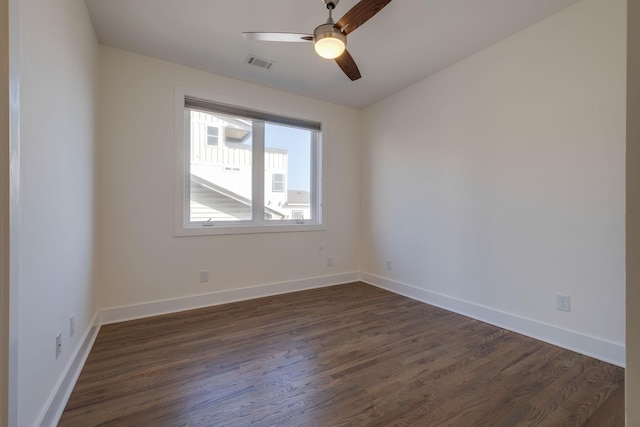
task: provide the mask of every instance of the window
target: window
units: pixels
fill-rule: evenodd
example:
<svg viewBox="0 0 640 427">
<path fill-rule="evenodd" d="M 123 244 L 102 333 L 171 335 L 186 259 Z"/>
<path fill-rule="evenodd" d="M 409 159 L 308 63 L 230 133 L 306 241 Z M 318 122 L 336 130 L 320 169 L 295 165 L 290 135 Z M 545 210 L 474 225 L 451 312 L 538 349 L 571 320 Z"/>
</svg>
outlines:
<svg viewBox="0 0 640 427">
<path fill-rule="evenodd" d="M 320 198 L 320 123 L 273 114 L 206 100 L 177 90 L 177 117 L 181 116 L 176 125 L 176 235 L 184 236 L 191 235 L 313 230 L 322 229 L 322 206 Z"/>
<path fill-rule="evenodd" d="M 285 174 L 278 173 L 274 173 L 272 176 L 272 191 L 275 192 L 284 192 L 285 190 L 285 184 L 284 180 Z"/>
<path fill-rule="evenodd" d="M 207 126 L 207 145 L 210 146 L 218 146 L 219 128 L 217 127 L 211 126 Z"/>
</svg>

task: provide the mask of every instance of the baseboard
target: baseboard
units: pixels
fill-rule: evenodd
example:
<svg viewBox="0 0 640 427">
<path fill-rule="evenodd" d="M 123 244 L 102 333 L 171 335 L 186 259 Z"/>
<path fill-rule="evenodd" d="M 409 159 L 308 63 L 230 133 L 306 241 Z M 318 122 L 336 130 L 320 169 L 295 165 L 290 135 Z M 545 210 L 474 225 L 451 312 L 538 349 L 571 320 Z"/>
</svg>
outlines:
<svg viewBox="0 0 640 427">
<path fill-rule="evenodd" d="M 470 302 L 458 299 L 378 276 L 366 273 L 361 273 L 361 281 L 419 301 L 426 303 L 518 333 L 604 361 L 621 367 L 625 367 L 625 346 L 620 344 L 554 326 Z"/>
<path fill-rule="evenodd" d="M 67 365 L 44 409 L 37 421 L 34 425 L 44 427 L 55 427 L 58 423 L 74 387 L 88 356 L 99 331 L 100 327 L 98 323 L 98 315 L 97 311 L 92 320 L 90 328 L 86 331 L 68 364 Z"/>
<path fill-rule="evenodd" d="M 275 283 L 237 289 L 190 296 L 126 306 L 117 307 L 100 310 L 100 324 L 107 324 L 188 310 L 212 306 L 251 299 L 341 284 L 360 280 L 360 272 L 348 273 Z"/>
<path fill-rule="evenodd" d="M 263 297 L 359 281 L 420 301 L 555 345 L 575 351 L 621 367 L 625 367 L 625 349 L 624 345 L 581 334 L 470 302 L 458 299 L 378 276 L 366 273 L 354 272 L 257 286 L 120 307 L 99 310 L 94 317 L 91 327 L 87 330 L 69 363 L 66 367 L 36 425 L 43 427 L 56 427 L 99 331 L 101 325 L 135 319 Z"/>
</svg>

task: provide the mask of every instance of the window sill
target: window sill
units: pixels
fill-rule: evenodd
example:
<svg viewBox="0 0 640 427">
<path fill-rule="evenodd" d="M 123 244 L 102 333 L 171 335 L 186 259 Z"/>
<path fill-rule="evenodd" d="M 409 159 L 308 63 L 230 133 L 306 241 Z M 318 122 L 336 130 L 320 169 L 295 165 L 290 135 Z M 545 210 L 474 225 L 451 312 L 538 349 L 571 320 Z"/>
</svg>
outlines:
<svg viewBox="0 0 640 427">
<path fill-rule="evenodd" d="M 282 224 L 280 225 L 248 225 L 244 226 L 232 225 L 199 226 L 187 227 L 182 227 L 175 230 L 175 237 L 203 236 L 214 235 L 256 234 L 270 233 L 289 232 L 326 231 L 326 226 L 322 224 Z"/>
</svg>

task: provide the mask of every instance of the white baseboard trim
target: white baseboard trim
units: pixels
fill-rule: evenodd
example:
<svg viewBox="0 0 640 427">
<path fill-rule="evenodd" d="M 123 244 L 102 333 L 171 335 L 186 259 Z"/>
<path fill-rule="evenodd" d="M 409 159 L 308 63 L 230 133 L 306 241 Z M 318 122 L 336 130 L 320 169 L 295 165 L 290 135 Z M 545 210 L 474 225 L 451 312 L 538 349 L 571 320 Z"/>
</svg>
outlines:
<svg viewBox="0 0 640 427">
<path fill-rule="evenodd" d="M 100 328 L 98 322 L 98 313 L 97 311 L 92 320 L 90 328 L 86 331 L 79 344 L 57 383 L 43 411 L 34 425 L 45 427 L 55 427 L 58 423 L 78 378 L 94 343 Z"/>
<path fill-rule="evenodd" d="M 621 367 L 625 367 L 625 345 L 616 343 L 561 328 L 541 322 L 525 318 L 489 307 L 458 299 L 378 276 L 366 273 L 361 273 L 361 280 L 366 283 L 432 305 L 518 333 L 604 361 Z"/>
<path fill-rule="evenodd" d="M 110 308 L 100 310 L 100 324 L 107 324 L 188 310 L 201 308 L 240 301 L 317 288 L 352 282 L 360 280 L 360 272 L 348 273 L 297 280 L 256 286 L 177 298 L 133 305 Z"/>
<path fill-rule="evenodd" d="M 366 273 L 353 272 L 263 285 L 126 306 L 103 309 L 98 311 L 63 373 L 35 425 L 43 427 L 53 427 L 57 425 L 97 336 L 101 325 L 223 304 L 245 300 L 359 281 L 429 304 L 500 327 L 622 367 L 625 367 L 625 346 L 620 344 L 578 333 L 466 301 L 458 299 L 378 276 Z"/>
</svg>

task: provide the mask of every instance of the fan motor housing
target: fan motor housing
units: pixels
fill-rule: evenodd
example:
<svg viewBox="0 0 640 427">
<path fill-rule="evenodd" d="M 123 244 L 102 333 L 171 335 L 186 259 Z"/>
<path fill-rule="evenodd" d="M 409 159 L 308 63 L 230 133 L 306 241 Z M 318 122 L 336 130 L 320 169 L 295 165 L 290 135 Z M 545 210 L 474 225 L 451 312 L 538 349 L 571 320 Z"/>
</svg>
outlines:
<svg viewBox="0 0 640 427">
<path fill-rule="evenodd" d="M 314 42 L 317 42 L 322 39 L 327 38 L 335 38 L 341 40 L 346 47 L 346 35 L 336 28 L 334 24 L 330 23 L 326 23 L 319 26 L 314 29 Z"/>
</svg>

